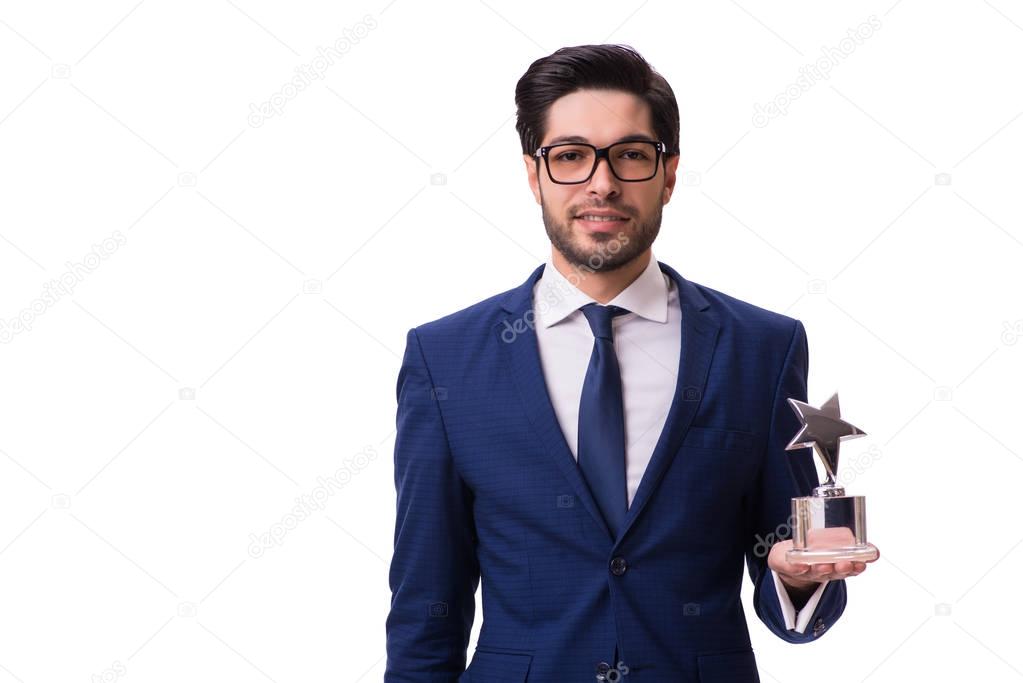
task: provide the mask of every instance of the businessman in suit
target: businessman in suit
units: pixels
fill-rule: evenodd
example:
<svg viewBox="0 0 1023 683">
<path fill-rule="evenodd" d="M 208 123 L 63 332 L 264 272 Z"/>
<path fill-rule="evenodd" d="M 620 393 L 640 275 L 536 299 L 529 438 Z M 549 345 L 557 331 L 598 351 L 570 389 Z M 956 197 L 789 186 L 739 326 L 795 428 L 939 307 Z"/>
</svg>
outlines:
<svg viewBox="0 0 1023 683">
<path fill-rule="evenodd" d="M 865 563 L 788 564 L 790 498 L 807 495 L 818 482 L 810 452 L 784 450 L 800 425 L 786 398 L 807 399 L 808 345 L 803 324 L 688 280 L 653 256 L 652 246 L 677 179 L 679 112 L 669 84 L 632 49 L 614 44 L 564 48 L 532 64 L 515 89 L 526 174 L 552 245 L 550 255 L 521 285 L 434 321 L 410 329 L 397 383 L 397 434 L 394 454 L 397 513 L 389 580 L 393 598 L 387 620 L 387 683 L 474 681 L 478 683 L 621 681 L 628 683 L 759 681 L 740 595 L 744 561 L 754 586 L 753 601 L 758 618 L 785 642 L 808 643 L 820 637 L 840 618 L 846 603 L 846 578 L 864 571 Z M 477 647 L 466 670 L 467 648 L 482 577 L 483 621 Z"/>
</svg>

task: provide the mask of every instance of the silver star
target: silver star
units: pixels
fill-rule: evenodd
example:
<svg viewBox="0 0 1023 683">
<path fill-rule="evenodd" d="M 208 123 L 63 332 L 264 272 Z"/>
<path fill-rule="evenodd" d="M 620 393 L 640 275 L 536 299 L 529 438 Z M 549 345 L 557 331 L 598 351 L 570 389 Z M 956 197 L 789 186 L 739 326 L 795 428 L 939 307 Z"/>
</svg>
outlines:
<svg viewBox="0 0 1023 683">
<path fill-rule="evenodd" d="M 839 449 L 841 440 L 866 435 L 861 430 L 840 418 L 838 393 L 836 393 L 818 409 L 808 404 L 791 398 L 787 399 L 802 423 L 802 427 L 785 449 L 790 451 L 811 445 L 823 464 L 828 476 L 825 486 L 834 486 L 839 460 Z"/>
</svg>

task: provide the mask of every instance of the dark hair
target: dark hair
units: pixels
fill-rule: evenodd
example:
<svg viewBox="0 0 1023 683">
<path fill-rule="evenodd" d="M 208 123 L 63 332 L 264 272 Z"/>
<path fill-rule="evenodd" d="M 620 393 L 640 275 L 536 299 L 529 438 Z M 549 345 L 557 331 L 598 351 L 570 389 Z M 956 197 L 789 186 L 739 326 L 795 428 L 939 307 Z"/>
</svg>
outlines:
<svg viewBox="0 0 1023 683">
<path fill-rule="evenodd" d="M 609 44 L 566 47 L 533 62 L 517 83 L 515 94 L 517 113 L 516 128 L 520 137 L 523 154 L 533 154 L 546 134 L 547 116 L 550 106 L 560 97 L 585 88 L 622 90 L 638 96 L 649 105 L 654 134 L 667 145 L 667 155 L 678 155 L 680 117 L 677 103 L 673 91 L 665 79 L 634 49 L 625 45 Z"/>
</svg>

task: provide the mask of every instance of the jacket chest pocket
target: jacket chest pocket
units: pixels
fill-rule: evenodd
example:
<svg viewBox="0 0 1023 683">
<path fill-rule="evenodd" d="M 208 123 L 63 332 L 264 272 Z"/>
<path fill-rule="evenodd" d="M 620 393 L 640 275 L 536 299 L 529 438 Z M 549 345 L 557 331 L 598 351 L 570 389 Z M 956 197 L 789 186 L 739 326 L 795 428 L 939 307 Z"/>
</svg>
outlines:
<svg viewBox="0 0 1023 683">
<path fill-rule="evenodd" d="M 685 436 L 681 448 L 672 465 L 672 473 L 677 491 L 691 501 L 712 505 L 720 505 L 726 503 L 731 507 L 751 492 L 760 473 L 762 442 L 758 436 L 749 432 L 727 429 L 691 426 Z"/>
<path fill-rule="evenodd" d="M 683 441 L 683 447 L 751 454 L 757 446 L 758 439 L 753 433 L 736 430 L 706 427 L 690 426 Z"/>
</svg>

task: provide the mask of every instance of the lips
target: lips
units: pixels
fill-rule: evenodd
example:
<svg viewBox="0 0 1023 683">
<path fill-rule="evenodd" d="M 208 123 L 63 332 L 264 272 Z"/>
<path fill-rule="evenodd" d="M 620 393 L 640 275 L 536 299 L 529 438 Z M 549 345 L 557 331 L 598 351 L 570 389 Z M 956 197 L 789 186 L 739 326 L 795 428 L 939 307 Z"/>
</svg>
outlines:
<svg viewBox="0 0 1023 683">
<path fill-rule="evenodd" d="M 583 218 L 584 214 L 573 219 L 584 228 L 591 233 L 613 233 L 619 230 L 621 226 L 630 220 L 628 218 L 616 220 L 608 220 L 604 219 L 590 220 Z"/>
<path fill-rule="evenodd" d="M 627 220 L 629 217 L 618 212 L 605 210 L 595 210 L 591 211 L 584 211 L 574 217 L 581 220 L 584 217 L 592 217 L 601 220 L 614 219 Z"/>
</svg>

